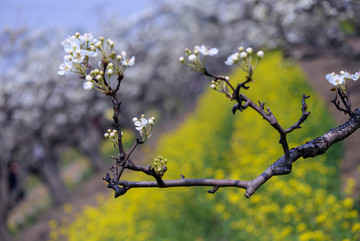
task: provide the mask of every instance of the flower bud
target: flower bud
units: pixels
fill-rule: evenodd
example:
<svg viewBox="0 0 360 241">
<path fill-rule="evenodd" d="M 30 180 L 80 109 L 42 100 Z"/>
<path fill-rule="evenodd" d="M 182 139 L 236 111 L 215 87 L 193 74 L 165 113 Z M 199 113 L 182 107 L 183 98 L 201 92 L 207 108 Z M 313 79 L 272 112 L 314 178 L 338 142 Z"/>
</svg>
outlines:
<svg viewBox="0 0 360 241">
<path fill-rule="evenodd" d="M 229 79 L 229 76 L 225 76 L 225 80 L 229 81 L 230 77 Z"/>
<path fill-rule="evenodd" d="M 97 41 L 95 44 L 96 47 L 99 48 L 102 46 L 102 42 L 101 41 Z"/>
<path fill-rule="evenodd" d="M 92 81 L 93 79 L 91 75 L 87 75 L 86 78 L 87 81 Z"/>
<path fill-rule="evenodd" d="M 239 57 L 244 59 L 247 58 L 247 53 L 245 52 L 241 52 Z"/>
<path fill-rule="evenodd" d="M 241 46 L 238 48 L 239 52 L 243 52 L 244 51 L 244 47 L 242 46 Z"/>
<path fill-rule="evenodd" d="M 191 55 L 190 54 L 188 58 L 190 62 L 196 62 L 197 58 L 196 55 L 192 54 Z"/>
<path fill-rule="evenodd" d="M 113 131 L 110 129 L 108 129 L 107 132 L 110 133 Z"/>
<path fill-rule="evenodd" d="M 105 133 L 104 136 L 106 138 L 110 137 L 109 136 L 109 133 Z"/>
<path fill-rule="evenodd" d="M 246 51 L 248 54 L 252 54 L 253 50 L 251 47 L 248 47 L 246 50 Z"/>
<path fill-rule="evenodd" d="M 211 89 L 215 89 L 216 87 L 216 85 L 215 84 L 211 84 L 210 87 Z"/>
<path fill-rule="evenodd" d="M 264 56 L 264 52 L 260 50 L 260 51 L 257 52 L 257 56 L 260 58 L 263 58 Z"/>
<path fill-rule="evenodd" d="M 107 73 L 108 75 L 112 75 L 113 74 L 113 70 L 112 69 L 108 69 Z"/>
<path fill-rule="evenodd" d="M 139 120 L 135 117 L 131 120 L 134 122 L 138 121 Z"/>
<path fill-rule="evenodd" d="M 81 34 L 78 32 L 76 32 L 75 35 L 75 37 L 79 37 Z"/>
<path fill-rule="evenodd" d="M 183 56 L 182 56 L 179 58 L 179 62 L 184 63 L 185 63 L 185 60 Z"/>
<path fill-rule="evenodd" d="M 110 138 L 114 138 L 116 134 L 113 132 L 112 131 L 109 135 Z"/>
</svg>

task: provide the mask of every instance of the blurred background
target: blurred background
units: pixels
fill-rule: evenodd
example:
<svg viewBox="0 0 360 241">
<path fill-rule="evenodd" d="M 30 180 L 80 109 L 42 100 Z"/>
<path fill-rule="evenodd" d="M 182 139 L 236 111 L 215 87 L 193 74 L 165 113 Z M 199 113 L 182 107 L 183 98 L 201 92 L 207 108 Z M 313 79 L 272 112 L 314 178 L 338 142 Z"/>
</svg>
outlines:
<svg viewBox="0 0 360 241">
<path fill-rule="evenodd" d="M 241 46 L 265 50 L 265 58 L 255 78 L 260 80 L 254 84 L 255 98 L 267 102 L 288 125 L 297 120 L 300 110 L 297 106 L 304 91 L 312 96 L 309 106 L 314 122 L 310 121 L 299 136 L 291 139 L 293 147 L 320 135 L 346 120 L 346 116 L 334 109 L 329 100 L 334 97 L 324 76 L 329 72 L 344 70 L 351 72 L 359 71 L 360 45 L 360 3 L 356 0 L 302 0 L 298 1 L 278 0 L 260 1 L 206 0 L 70 1 L 5 1 L 0 1 L 0 154 L 0 240 L 150 240 L 250 240 L 307 240 L 358 240 L 360 233 L 360 220 L 358 216 L 360 152 L 357 147 L 360 136 L 355 134 L 343 143 L 333 148 L 331 153 L 318 159 L 301 161 L 291 177 L 277 178 L 260 190 L 260 197 L 255 194 L 249 201 L 244 198 L 241 190 L 220 190 L 211 198 L 203 189 L 134 191 L 116 200 L 101 179 L 111 164 L 108 154 L 115 154 L 111 144 L 104 142 L 102 135 L 111 125 L 111 102 L 99 93 L 83 90 L 81 80 L 74 75 L 64 77 L 56 74 L 65 54 L 60 41 L 77 32 L 91 32 L 97 38 L 103 36 L 114 41 L 117 50 L 136 56 L 136 65 L 127 71 L 121 91 L 122 107 L 121 111 L 125 145 L 129 148 L 136 137 L 131 118 L 143 114 L 156 116 L 159 121 L 149 145 L 137 150 L 134 157 L 141 162 L 152 160 L 157 150 L 168 154 L 173 164 L 169 177 L 177 178 L 182 173 L 193 177 L 253 179 L 282 154 L 276 137 L 250 118 L 247 126 L 247 112 L 241 113 L 240 119 L 231 115 L 231 105 L 209 92 L 207 79 L 187 70 L 178 60 L 184 50 L 201 44 L 221 49 L 217 56 L 206 62 L 212 73 L 227 74 L 240 81 L 242 77 L 236 69 L 223 64 L 227 57 Z M 355 109 L 358 107 L 360 87 L 358 82 L 348 83 Z M 235 166 L 243 165 L 248 174 L 237 173 L 227 160 L 233 160 Z M 263 153 L 237 152 L 239 145 Z M 143 177 L 127 172 L 126 178 L 139 180 Z M 114 230 L 124 230 L 119 234 L 114 234 Z M 182 146 L 181 154 L 175 147 Z M 270 93 L 272 88 L 279 93 Z"/>
</svg>

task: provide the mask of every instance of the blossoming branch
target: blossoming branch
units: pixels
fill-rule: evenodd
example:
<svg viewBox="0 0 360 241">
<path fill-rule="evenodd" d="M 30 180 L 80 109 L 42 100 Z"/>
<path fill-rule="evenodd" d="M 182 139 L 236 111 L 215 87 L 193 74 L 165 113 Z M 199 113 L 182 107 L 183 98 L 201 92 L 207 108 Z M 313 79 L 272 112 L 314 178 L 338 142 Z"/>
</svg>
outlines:
<svg viewBox="0 0 360 241">
<path fill-rule="evenodd" d="M 125 194 L 129 189 L 134 188 L 193 186 L 209 186 L 213 187 L 208 193 L 214 193 L 221 187 L 238 187 L 246 190 L 245 196 L 249 197 L 269 179 L 273 176 L 291 174 L 293 163 L 301 157 L 306 158 L 320 155 L 327 151 L 333 144 L 346 138 L 360 127 L 360 108 L 352 110 L 346 83 L 350 80 L 357 81 L 360 77 L 359 71 L 353 74 L 343 71 L 339 75 L 334 73 L 326 75 L 326 79 L 335 86 L 336 96 L 332 101 L 339 110 L 349 115 L 349 120 L 344 124 L 332 129 L 323 135 L 290 150 L 287 139 L 287 135 L 300 128 L 310 115 L 306 101 L 310 97 L 303 94 L 300 107 L 301 116 L 297 122 L 287 128 L 282 127 L 269 107 L 265 108 L 265 103 L 260 101 L 255 102 L 245 95 L 245 91 L 249 89 L 255 73 L 264 54 L 262 50 L 256 52 L 250 47 L 245 48 L 241 46 L 223 62 L 227 65 L 236 65 L 247 74 L 243 82 L 236 83 L 230 80 L 229 76 L 213 74 L 205 66 L 208 57 L 216 56 L 220 50 L 216 48 L 210 48 L 204 45 L 195 46 L 193 50 L 186 48 L 185 53 L 186 57 L 181 56 L 178 61 L 194 71 L 210 78 L 210 88 L 225 95 L 230 101 L 235 101 L 232 110 L 233 114 L 244 111 L 249 108 L 254 110 L 278 132 L 283 155 L 258 176 L 249 181 L 237 180 L 201 179 L 186 179 L 182 173 L 180 179 L 170 180 L 162 180 L 167 168 L 167 159 L 161 156 L 156 157 L 152 165 L 143 166 L 135 163 L 130 156 L 139 144 L 144 144 L 151 136 L 155 120 L 154 116 L 148 119 L 142 114 L 139 119 L 135 116 L 132 120 L 139 135 L 129 151 L 125 151 L 122 142 L 123 131 L 119 121 L 121 102 L 119 91 L 127 68 L 135 65 L 135 56 L 130 57 L 122 50 L 119 55 L 115 49 L 113 41 L 109 39 L 105 40 L 101 36 L 98 41 L 90 34 L 77 34 L 68 37 L 62 42 L 65 52 L 64 63 L 60 64 L 58 74 L 65 75 L 72 73 L 80 74 L 80 79 L 85 79 L 84 86 L 85 91 L 93 89 L 101 92 L 112 99 L 113 109 L 113 129 L 108 129 L 104 137 L 113 143 L 118 152 L 118 156 L 109 156 L 116 161 L 110 169 L 114 175 L 107 173 L 103 179 L 108 183 L 108 188 L 115 190 L 115 198 Z M 155 181 L 144 182 L 120 180 L 124 169 L 142 172 L 153 177 Z M 97 68 L 93 68 L 90 62 L 90 58 L 94 58 L 98 56 L 102 57 Z"/>
</svg>

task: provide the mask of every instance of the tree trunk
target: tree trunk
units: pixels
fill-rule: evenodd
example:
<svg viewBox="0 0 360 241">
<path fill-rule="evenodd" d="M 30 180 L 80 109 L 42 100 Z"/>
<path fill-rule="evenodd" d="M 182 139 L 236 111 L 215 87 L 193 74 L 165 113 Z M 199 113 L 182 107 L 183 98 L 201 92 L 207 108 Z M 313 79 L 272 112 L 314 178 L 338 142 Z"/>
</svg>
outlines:
<svg viewBox="0 0 360 241">
<path fill-rule="evenodd" d="M 8 214 L 9 208 L 8 210 L 9 195 L 7 185 L 7 166 L 5 161 L 4 160 L 0 160 L 0 240 L 3 241 L 11 241 L 12 239 L 7 226 L 7 220 Z"/>
<path fill-rule="evenodd" d="M 69 198 L 69 192 L 65 185 L 64 181 L 62 179 L 60 174 L 60 170 L 58 166 L 58 157 L 51 153 L 52 150 L 47 150 L 43 164 L 39 169 L 38 171 L 40 176 L 43 180 L 45 185 L 47 186 L 50 196 L 52 200 L 55 205 L 61 205 L 65 203 Z"/>
<path fill-rule="evenodd" d="M 81 151 L 82 152 L 88 157 L 91 167 L 91 168 L 94 172 L 98 172 L 103 170 L 104 166 L 101 154 L 99 150 L 99 147 L 101 143 L 101 135 L 99 135 L 99 131 L 96 128 L 96 126 L 92 126 L 90 124 L 87 133 L 87 138 L 85 138 L 79 143 L 79 147 Z"/>
<path fill-rule="evenodd" d="M 12 239 L 7 227 L 6 222 L 6 220 L 2 220 L 5 218 L 1 217 L 0 226 L 0 240 L 3 241 L 10 241 L 14 240 Z"/>
</svg>

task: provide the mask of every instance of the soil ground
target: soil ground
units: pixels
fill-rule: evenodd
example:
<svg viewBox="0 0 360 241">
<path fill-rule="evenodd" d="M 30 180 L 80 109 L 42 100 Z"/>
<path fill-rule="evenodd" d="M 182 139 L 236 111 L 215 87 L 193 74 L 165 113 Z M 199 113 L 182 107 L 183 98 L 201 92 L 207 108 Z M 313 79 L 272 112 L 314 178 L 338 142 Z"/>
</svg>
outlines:
<svg viewBox="0 0 360 241">
<path fill-rule="evenodd" d="M 342 112 L 338 111 L 330 101 L 334 96 L 334 92 L 329 91 L 331 87 L 324 78 L 327 73 L 332 72 L 338 73 L 342 69 L 353 73 L 360 68 L 359 62 L 352 62 L 342 57 L 337 58 L 329 55 L 299 61 L 300 66 L 302 67 L 314 89 L 323 97 L 338 124 L 344 123 L 348 118 Z M 357 131 L 344 141 L 345 152 L 344 159 L 341 169 L 341 176 L 344 189 L 351 177 L 355 181 L 354 194 L 355 198 L 360 196 L 360 148 L 358 148 L 360 141 L 360 131 Z M 80 212 L 83 207 L 87 205 L 96 205 L 96 194 L 100 193 L 107 196 L 112 194 L 111 190 L 105 188 L 105 183 L 101 179 L 105 172 L 93 176 L 79 187 L 72 195 L 69 201 L 72 205 L 73 209 L 72 213 Z M 53 219 L 58 220 L 66 214 L 63 207 L 56 207 L 39 216 L 35 222 L 17 235 L 16 239 L 20 241 L 26 240 L 29 241 L 37 241 L 48 240 L 49 236 L 49 221 Z M 360 80 L 351 84 L 348 88 L 351 91 L 354 108 L 358 108 L 360 105 L 358 101 L 360 98 Z M 183 118 L 179 118 L 175 121 L 171 120 L 165 124 L 165 128 L 162 127 L 164 132 L 171 131 L 182 123 Z M 354 45 L 358 53 L 360 53 L 360 46 Z M 141 153 L 138 153 L 136 159 L 141 159 Z M 152 145 L 156 145 L 156 140 L 154 140 Z M 311 107 L 308 108 L 311 112 Z"/>
</svg>

